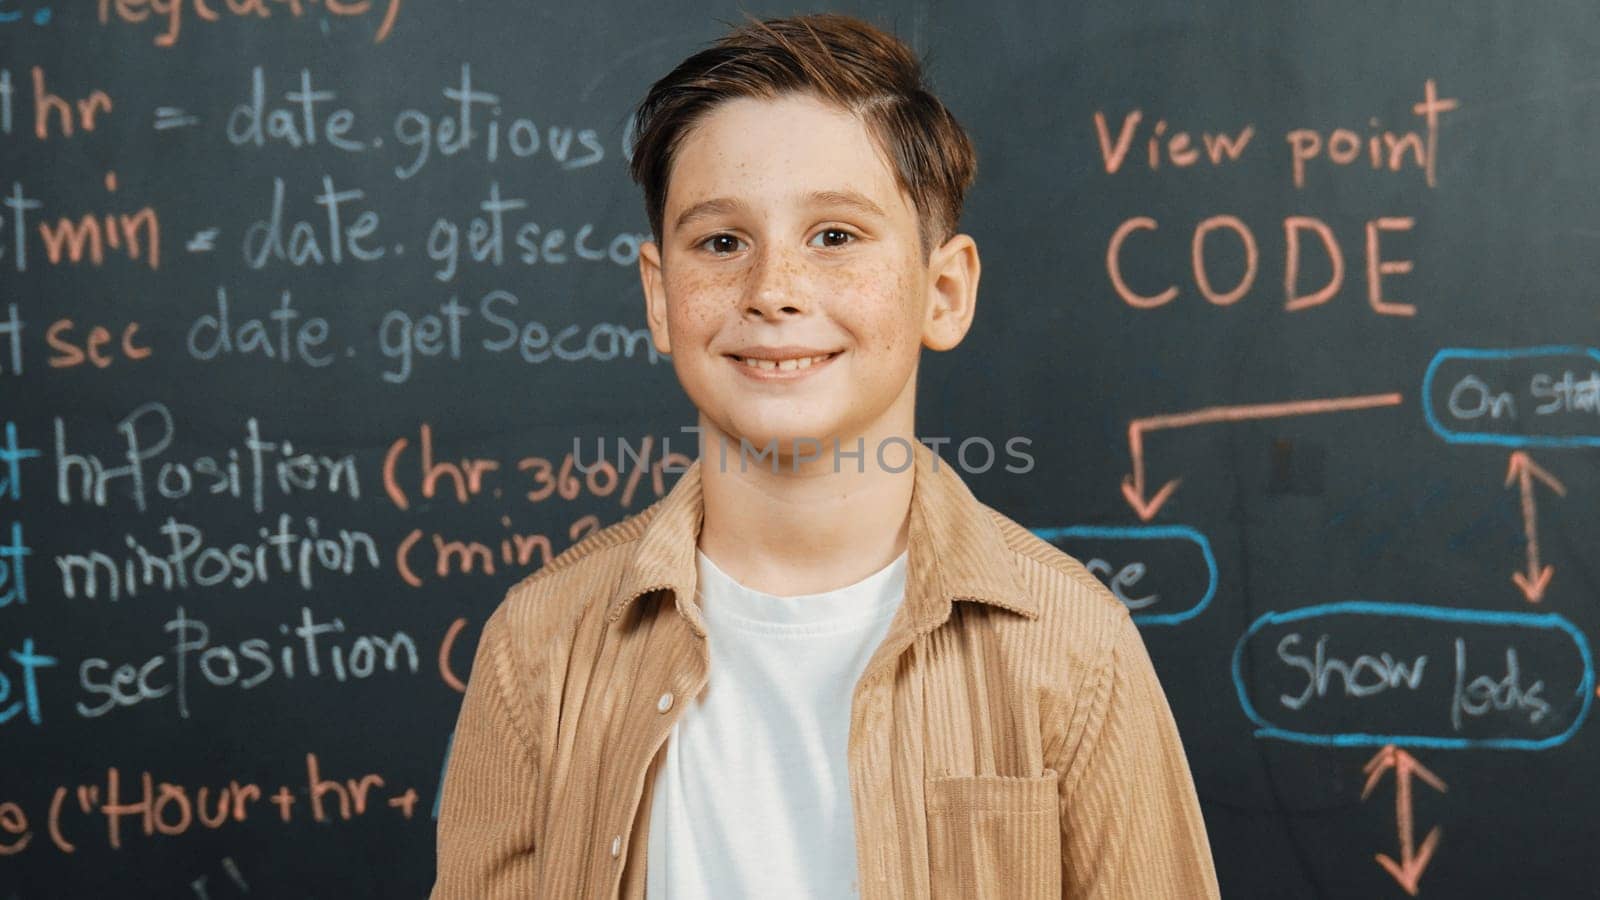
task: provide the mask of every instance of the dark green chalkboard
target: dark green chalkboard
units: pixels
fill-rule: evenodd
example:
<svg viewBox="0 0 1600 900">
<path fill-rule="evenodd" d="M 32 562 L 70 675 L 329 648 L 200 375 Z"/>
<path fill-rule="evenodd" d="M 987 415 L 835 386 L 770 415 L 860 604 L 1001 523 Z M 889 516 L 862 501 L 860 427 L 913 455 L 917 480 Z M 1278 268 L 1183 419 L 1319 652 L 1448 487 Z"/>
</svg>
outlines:
<svg viewBox="0 0 1600 900">
<path fill-rule="evenodd" d="M 647 340 L 634 254 L 647 229 L 640 195 L 625 175 L 628 112 L 650 82 L 740 16 L 736 6 L 703 4 L 263 3 L 170 3 L 0 2 L 0 512 L 0 897 L 422 897 L 431 883 L 439 780 L 479 627 L 510 585 L 586 533 L 645 508 L 677 477 L 660 469 L 614 480 L 571 471 L 574 443 L 621 437 L 688 453 L 693 410 Z M 1600 13 L 1584 3 L 1167 3 L 899 4 L 844 8 L 888 25 L 927 57 L 937 89 L 973 135 L 981 163 L 963 223 L 984 258 L 978 319 L 964 345 L 923 360 L 918 428 L 932 437 L 1030 440 L 1032 472 L 966 472 L 976 495 L 1089 564 L 1134 607 L 1188 749 L 1225 896 L 1315 898 L 1592 896 L 1596 881 L 1593 698 L 1600 375 L 1595 148 L 1600 140 Z"/>
</svg>

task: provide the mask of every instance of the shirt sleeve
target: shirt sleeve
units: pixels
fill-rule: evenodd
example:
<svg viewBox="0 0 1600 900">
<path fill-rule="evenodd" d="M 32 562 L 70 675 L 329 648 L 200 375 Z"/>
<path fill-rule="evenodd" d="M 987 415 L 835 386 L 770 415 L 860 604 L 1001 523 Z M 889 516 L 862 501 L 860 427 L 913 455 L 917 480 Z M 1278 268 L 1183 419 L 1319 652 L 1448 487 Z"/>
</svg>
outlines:
<svg viewBox="0 0 1600 900">
<path fill-rule="evenodd" d="M 508 641 L 504 616 L 498 611 L 487 620 L 478 645 L 450 747 L 437 824 L 437 871 L 431 900 L 479 900 L 538 897 L 534 852 L 541 838 L 536 835 L 535 796 L 538 773 L 526 702 L 514 705 Z"/>
<path fill-rule="evenodd" d="M 1079 742 L 1063 765 L 1059 788 L 1064 896 L 1076 900 L 1219 899 L 1219 890 L 1207 836 L 1191 774 L 1171 711 L 1142 639 L 1126 610 L 1121 611 L 1115 624 L 1110 659 L 1088 683 L 1090 711 Z"/>
</svg>

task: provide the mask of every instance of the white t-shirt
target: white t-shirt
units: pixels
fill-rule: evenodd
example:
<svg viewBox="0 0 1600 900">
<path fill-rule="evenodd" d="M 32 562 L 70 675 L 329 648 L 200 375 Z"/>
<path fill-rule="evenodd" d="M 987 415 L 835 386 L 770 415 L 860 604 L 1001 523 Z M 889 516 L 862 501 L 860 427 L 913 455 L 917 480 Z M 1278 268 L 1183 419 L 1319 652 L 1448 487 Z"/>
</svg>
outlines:
<svg viewBox="0 0 1600 900">
<path fill-rule="evenodd" d="M 653 786 L 646 866 L 646 889 L 649 900 L 688 900 L 692 898 L 838 898 L 858 896 L 855 836 L 847 759 L 852 693 L 870 657 L 882 641 L 905 593 L 907 554 L 856 583 L 825 593 L 784 597 L 749 590 L 724 573 L 703 552 L 697 552 L 699 591 L 710 656 L 708 685 L 699 697 L 691 699 L 667 738 L 666 755 Z"/>
</svg>

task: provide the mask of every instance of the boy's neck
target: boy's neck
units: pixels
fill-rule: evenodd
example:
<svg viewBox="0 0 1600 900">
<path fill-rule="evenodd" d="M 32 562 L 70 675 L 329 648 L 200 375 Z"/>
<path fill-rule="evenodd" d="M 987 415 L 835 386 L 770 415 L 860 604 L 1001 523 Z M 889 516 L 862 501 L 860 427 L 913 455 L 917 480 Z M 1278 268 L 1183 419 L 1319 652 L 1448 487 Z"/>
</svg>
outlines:
<svg viewBox="0 0 1600 900">
<path fill-rule="evenodd" d="M 700 464 L 704 515 L 698 547 L 732 578 L 747 588 L 782 597 L 826 592 L 856 583 L 891 563 L 906 549 L 915 467 L 911 455 L 916 439 L 910 430 L 867 434 L 838 441 L 842 450 L 853 453 L 860 446 L 864 451 L 861 457 L 841 456 L 836 467 L 831 438 L 819 451 L 820 458 L 795 467 L 788 458 L 780 458 L 775 471 L 772 459 L 749 456 L 741 468 L 738 439 L 712 435 L 703 442 Z M 884 464 L 904 468 L 898 472 L 877 464 L 877 449 L 883 441 Z M 717 440 L 727 441 L 727 460 L 724 466 Z"/>
</svg>

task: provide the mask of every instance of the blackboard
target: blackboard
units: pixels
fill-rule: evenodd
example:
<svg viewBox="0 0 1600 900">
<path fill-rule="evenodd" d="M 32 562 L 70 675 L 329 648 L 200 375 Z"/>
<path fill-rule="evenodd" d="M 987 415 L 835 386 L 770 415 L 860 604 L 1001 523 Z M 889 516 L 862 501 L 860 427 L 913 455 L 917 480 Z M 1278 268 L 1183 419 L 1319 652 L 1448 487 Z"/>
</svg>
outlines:
<svg viewBox="0 0 1600 900">
<path fill-rule="evenodd" d="M 0 385 L 4 391 L 0 541 L 0 897 L 419 897 L 430 887 L 440 778 L 479 627 L 510 585 L 592 530 L 639 511 L 672 486 L 674 466 L 613 480 L 573 472 L 574 447 L 607 435 L 686 450 L 694 412 L 645 334 L 634 253 L 648 231 L 639 191 L 625 176 L 629 112 L 649 83 L 740 16 L 735 5 L 238 0 L 4 0 L 0 19 Z M 1593 147 L 1600 143 L 1600 12 L 1584 3 L 1166 3 L 915 3 L 840 7 L 890 27 L 927 58 L 936 88 L 975 139 L 980 169 L 962 224 L 984 256 L 978 317 L 965 344 L 922 361 L 918 424 L 930 436 L 1026 439 L 1036 465 L 1024 476 L 963 460 L 974 493 L 1091 566 L 1134 608 L 1187 746 L 1225 897 L 1592 896 L 1600 873 L 1591 832 L 1600 795 L 1592 724 L 1600 380 Z"/>
</svg>

